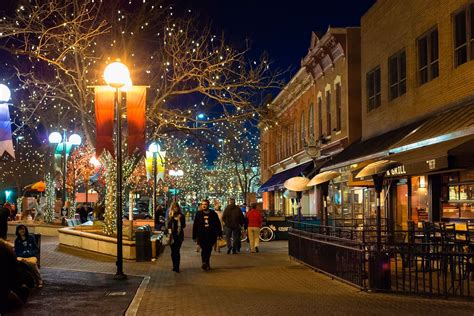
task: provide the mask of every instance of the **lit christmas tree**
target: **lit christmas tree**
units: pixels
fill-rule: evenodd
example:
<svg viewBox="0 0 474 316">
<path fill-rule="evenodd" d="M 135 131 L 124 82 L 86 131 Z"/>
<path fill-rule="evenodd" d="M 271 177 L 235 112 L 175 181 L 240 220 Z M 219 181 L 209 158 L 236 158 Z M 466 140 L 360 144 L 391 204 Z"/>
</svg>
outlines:
<svg viewBox="0 0 474 316">
<path fill-rule="evenodd" d="M 55 209 L 54 211 L 56 197 L 55 186 L 55 182 L 53 178 L 47 173 L 45 179 L 46 188 L 45 193 L 45 198 L 46 198 L 44 210 L 43 209 L 45 221 L 48 223 L 53 223 L 54 221 L 54 217 Z"/>
<path fill-rule="evenodd" d="M 110 236 L 113 235 L 116 228 L 116 170 L 116 162 L 109 153 L 103 154 L 105 169 L 106 167 L 105 182 L 106 192 L 105 205 L 104 224 L 103 231 L 105 234 Z"/>
</svg>

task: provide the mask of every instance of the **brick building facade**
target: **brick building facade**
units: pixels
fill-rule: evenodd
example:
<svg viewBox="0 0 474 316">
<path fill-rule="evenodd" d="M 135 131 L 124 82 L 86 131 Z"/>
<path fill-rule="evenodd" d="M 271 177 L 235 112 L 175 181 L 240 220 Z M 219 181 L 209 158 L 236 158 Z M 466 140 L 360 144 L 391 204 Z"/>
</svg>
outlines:
<svg viewBox="0 0 474 316">
<path fill-rule="evenodd" d="M 290 199 L 283 197 L 283 181 L 297 175 L 305 170 L 296 170 L 308 164 L 308 170 L 312 171 L 314 164 L 322 161 L 339 152 L 349 144 L 360 139 L 361 132 L 360 121 L 361 106 L 360 101 L 360 28 L 330 28 L 326 34 L 319 39 L 313 32 L 308 53 L 302 60 L 300 69 L 269 106 L 276 114 L 276 122 L 270 127 L 261 127 L 261 156 L 263 205 L 264 209 L 279 211 L 290 216 L 293 212 Z M 316 190 L 309 190 L 303 193 L 302 205 L 303 215 L 316 215 L 319 205 Z M 276 177 L 280 178 L 274 184 Z"/>
<path fill-rule="evenodd" d="M 424 0 L 402 1 L 378 0 L 361 19 L 361 28 L 330 29 L 321 39 L 313 35 L 308 55 L 303 58 L 300 70 L 269 106 L 277 113 L 277 125 L 262 130 L 262 177 L 264 196 L 264 208 L 284 211 L 288 215 L 293 212 L 287 198 L 283 198 L 282 184 L 287 178 L 302 174 L 312 176 L 316 172 L 334 170 L 342 175 L 331 182 L 329 208 L 332 224 L 357 227 L 369 224 L 374 215 L 376 199 L 371 179 L 356 179 L 357 171 L 371 163 L 386 159 L 396 161 L 400 166 L 395 170 L 388 170 L 381 202 L 387 229 L 406 229 L 410 221 L 416 224 L 425 221 L 459 221 L 474 219 L 474 79 L 474 2 L 465 0 Z M 318 215 L 320 200 L 315 189 L 303 193 L 303 215 Z M 313 172 L 296 168 L 308 161 L 314 161 Z"/>
<path fill-rule="evenodd" d="M 361 18 L 361 99 L 362 137 L 361 141 L 349 147 L 323 167 L 321 171 L 336 170 L 342 175 L 331 183 L 331 206 L 334 214 L 339 214 L 341 221 L 334 224 L 349 225 L 359 227 L 370 224 L 375 212 L 376 199 L 370 178 L 365 184 L 356 178 L 357 171 L 370 163 L 388 159 L 401 165 L 394 170 L 387 170 L 382 202 L 384 228 L 394 230 L 407 229 L 411 222 L 418 226 L 427 221 L 460 222 L 474 219 L 474 104 L 474 62 L 474 3 L 470 1 L 413 0 L 408 2 L 380 0 Z"/>
</svg>

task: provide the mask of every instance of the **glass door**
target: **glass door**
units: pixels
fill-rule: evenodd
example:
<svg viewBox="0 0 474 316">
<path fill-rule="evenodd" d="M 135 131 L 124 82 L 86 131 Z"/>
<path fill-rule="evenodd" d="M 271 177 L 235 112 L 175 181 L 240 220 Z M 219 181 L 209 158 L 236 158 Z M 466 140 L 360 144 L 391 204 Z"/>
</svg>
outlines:
<svg viewBox="0 0 474 316">
<path fill-rule="evenodd" d="M 408 230 L 407 224 L 408 218 L 408 184 L 398 184 L 396 190 L 396 202 L 395 225 L 395 230 Z"/>
</svg>

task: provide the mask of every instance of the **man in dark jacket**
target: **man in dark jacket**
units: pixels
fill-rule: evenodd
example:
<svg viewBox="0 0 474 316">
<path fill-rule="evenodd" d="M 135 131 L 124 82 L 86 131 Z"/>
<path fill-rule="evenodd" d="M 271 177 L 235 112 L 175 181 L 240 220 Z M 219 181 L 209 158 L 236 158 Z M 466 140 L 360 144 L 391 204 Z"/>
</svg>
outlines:
<svg viewBox="0 0 474 316">
<path fill-rule="evenodd" d="M 197 212 L 196 216 L 194 220 L 193 228 L 193 232 L 192 236 L 193 240 L 197 242 L 201 248 L 202 266 L 202 270 L 210 270 L 210 258 L 212 251 L 212 247 L 217 241 L 218 237 L 222 236 L 222 230 L 220 222 L 217 214 L 209 209 L 210 204 L 209 200 L 203 200 L 201 203 L 201 211 Z"/>
<path fill-rule="evenodd" d="M 7 239 L 8 223 L 8 219 L 10 215 L 10 205 L 7 201 L 0 209 L 0 239 Z"/>
<path fill-rule="evenodd" d="M 235 198 L 230 198 L 227 206 L 224 211 L 223 220 L 225 228 L 226 238 L 228 249 L 227 254 L 230 254 L 231 250 L 235 255 L 240 249 L 240 240 L 241 228 L 245 223 L 245 218 L 240 208 L 235 204 Z M 231 246 L 231 238 L 233 238 L 233 242 Z"/>
</svg>

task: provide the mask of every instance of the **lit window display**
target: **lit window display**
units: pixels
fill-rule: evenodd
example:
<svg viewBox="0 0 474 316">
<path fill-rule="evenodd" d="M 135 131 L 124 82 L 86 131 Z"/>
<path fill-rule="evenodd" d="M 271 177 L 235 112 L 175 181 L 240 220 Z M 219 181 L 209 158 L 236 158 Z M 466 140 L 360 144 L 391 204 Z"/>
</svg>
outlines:
<svg viewBox="0 0 474 316">
<path fill-rule="evenodd" d="M 466 171 L 456 172 L 442 175 L 442 218 L 443 221 L 470 220 L 474 220 L 474 170 L 468 170 Z"/>
</svg>

